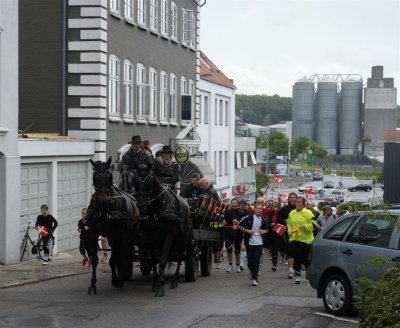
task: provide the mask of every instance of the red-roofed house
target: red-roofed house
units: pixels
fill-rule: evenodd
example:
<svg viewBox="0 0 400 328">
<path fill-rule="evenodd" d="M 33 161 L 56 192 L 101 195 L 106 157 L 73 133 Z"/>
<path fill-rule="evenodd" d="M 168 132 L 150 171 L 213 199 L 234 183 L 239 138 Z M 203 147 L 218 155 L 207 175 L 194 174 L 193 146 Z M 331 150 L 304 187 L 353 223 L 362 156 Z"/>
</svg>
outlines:
<svg viewBox="0 0 400 328">
<path fill-rule="evenodd" d="M 235 129 L 235 92 L 236 88 L 232 79 L 230 79 L 201 51 L 200 58 L 200 80 L 198 84 L 199 100 L 200 103 L 198 116 L 196 120 L 198 134 L 201 138 L 201 143 L 199 149 L 204 155 L 204 160 L 214 169 L 216 176 L 216 183 L 214 186 L 224 200 L 232 197 L 232 187 L 234 183 L 234 149 L 235 137 L 234 133 Z"/>
</svg>

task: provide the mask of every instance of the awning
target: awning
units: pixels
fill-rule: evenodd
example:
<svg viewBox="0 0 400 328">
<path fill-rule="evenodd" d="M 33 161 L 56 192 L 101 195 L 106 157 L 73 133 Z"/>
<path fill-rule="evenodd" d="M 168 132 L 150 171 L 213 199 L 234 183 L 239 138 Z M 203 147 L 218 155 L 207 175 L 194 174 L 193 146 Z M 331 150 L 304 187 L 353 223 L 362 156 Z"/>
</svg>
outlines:
<svg viewBox="0 0 400 328">
<path fill-rule="evenodd" d="M 211 184 L 212 183 L 215 184 L 216 182 L 216 178 L 214 170 L 211 167 L 207 162 L 202 159 L 198 158 L 191 158 L 187 164 L 181 165 L 181 185 L 185 185 L 190 184 L 191 180 L 191 177 L 193 173 L 198 173 L 203 177 L 209 180 Z"/>
</svg>

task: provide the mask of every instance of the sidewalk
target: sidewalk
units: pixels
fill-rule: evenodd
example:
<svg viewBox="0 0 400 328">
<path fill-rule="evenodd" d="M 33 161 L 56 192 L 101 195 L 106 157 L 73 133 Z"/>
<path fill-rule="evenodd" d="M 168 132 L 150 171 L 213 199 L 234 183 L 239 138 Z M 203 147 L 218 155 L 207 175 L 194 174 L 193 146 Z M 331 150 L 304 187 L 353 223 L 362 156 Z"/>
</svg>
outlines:
<svg viewBox="0 0 400 328">
<path fill-rule="evenodd" d="M 63 277 L 85 274 L 89 274 L 92 269 L 86 267 L 82 267 L 82 257 L 77 249 L 76 251 L 64 252 L 57 254 L 49 264 L 45 266 L 37 259 L 25 261 L 19 264 L 9 265 L 0 265 L 0 289 L 8 288 L 26 284 L 29 284 L 45 280 L 55 279 Z"/>
</svg>

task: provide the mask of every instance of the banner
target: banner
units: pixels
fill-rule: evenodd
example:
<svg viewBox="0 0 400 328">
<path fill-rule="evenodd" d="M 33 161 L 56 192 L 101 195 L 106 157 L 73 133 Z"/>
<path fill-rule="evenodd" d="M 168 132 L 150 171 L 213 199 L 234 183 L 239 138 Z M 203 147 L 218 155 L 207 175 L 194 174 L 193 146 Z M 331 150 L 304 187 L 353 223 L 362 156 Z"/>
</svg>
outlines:
<svg viewBox="0 0 400 328">
<path fill-rule="evenodd" d="M 288 173 L 288 156 L 284 155 L 285 156 L 276 156 L 276 174 L 279 175 L 287 175 Z"/>
</svg>

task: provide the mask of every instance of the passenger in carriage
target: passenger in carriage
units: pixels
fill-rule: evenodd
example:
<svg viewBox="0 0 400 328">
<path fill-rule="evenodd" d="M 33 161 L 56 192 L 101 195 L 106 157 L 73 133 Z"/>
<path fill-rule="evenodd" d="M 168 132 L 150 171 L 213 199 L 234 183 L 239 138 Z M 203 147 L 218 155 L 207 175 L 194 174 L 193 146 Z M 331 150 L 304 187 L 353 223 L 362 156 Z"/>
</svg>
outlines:
<svg viewBox="0 0 400 328">
<path fill-rule="evenodd" d="M 180 167 L 173 156 L 173 152 L 169 145 L 165 145 L 162 149 L 159 156 L 155 159 L 153 166 L 153 171 L 155 175 L 159 180 L 161 184 L 166 185 L 170 185 L 171 189 L 175 191 L 175 186 L 180 180 Z"/>
<path fill-rule="evenodd" d="M 182 189 L 180 196 L 188 200 L 189 199 L 197 199 L 202 192 L 202 191 L 199 186 L 200 176 L 201 175 L 197 173 L 193 173 L 191 177 L 191 182 L 189 185 L 185 185 Z"/>
<path fill-rule="evenodd" d="M 131 147 L 123 156 L 118 166 L 118 171 L 122 174 L 121 179 L 120 188 L 125 191 L 129 193 L 133 191 L 132 185 L 133 173 L 140 171 L 145 171 L 150 172 L 152 168 L 153 164 L 153 158 L 152 154 L 143 147 L 141 137 L 138 135 L 134 135 L 131 140 Z"/>
<path fill-rule="evenodd" d="M 128 170 L 131 171 L 137 171 L 143 169 L 150 171 L 153 165 L 153 157 L 151 153 L 144 148 L 143 149 L 141 137 L 138 135 L 134 135 L 131 140 L 131 149 L 125 154 L 123 156 L 119 165 L 118 164 L 118 169 L 121 173 Z"/>
<path fill-rule="evenodd" d="M 199 185 L 202 193 L 200 193 L 207 196 L 207 197 L 211 199 L 215 199 L 216 201 L 220 202 L 220 198 L 217 192 L 213 186 L 206 178 L 202 178 L 199 182 Z"/>
</svg>

